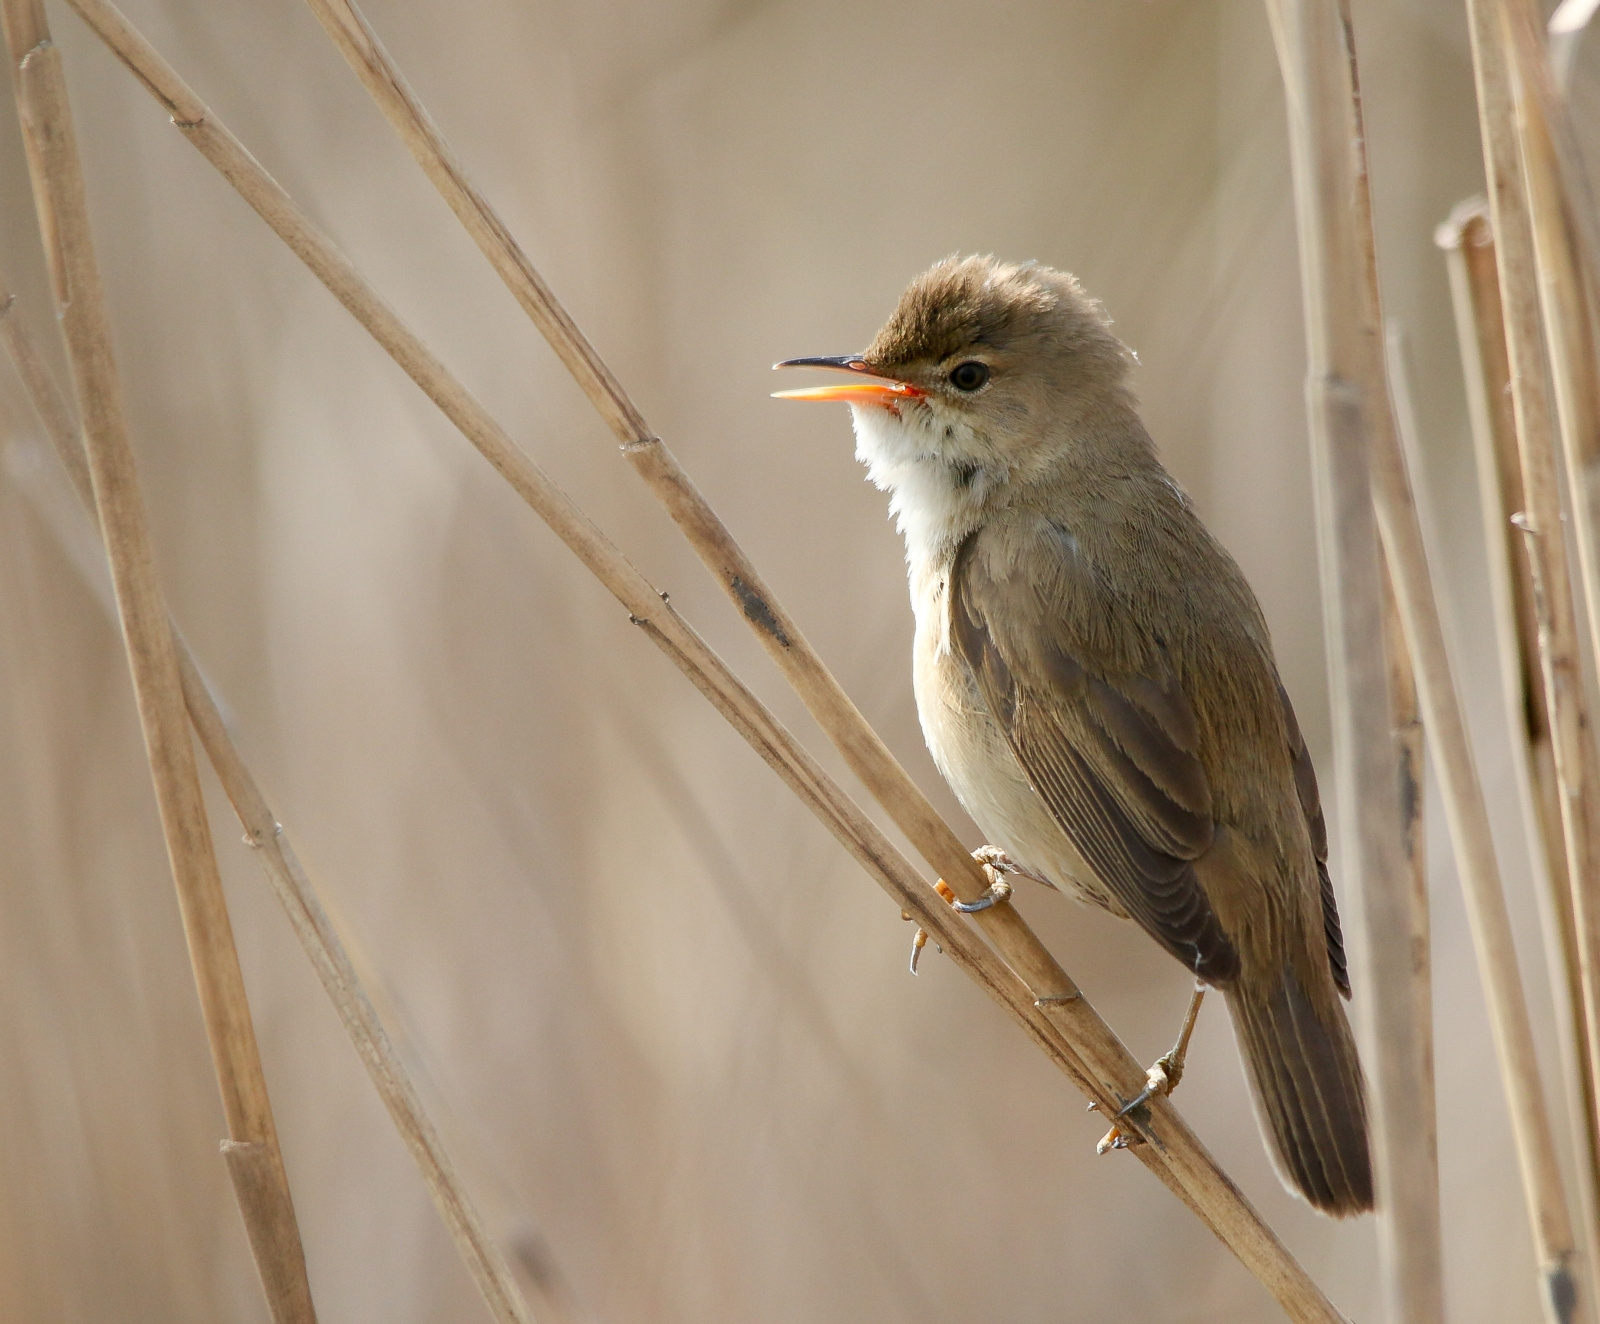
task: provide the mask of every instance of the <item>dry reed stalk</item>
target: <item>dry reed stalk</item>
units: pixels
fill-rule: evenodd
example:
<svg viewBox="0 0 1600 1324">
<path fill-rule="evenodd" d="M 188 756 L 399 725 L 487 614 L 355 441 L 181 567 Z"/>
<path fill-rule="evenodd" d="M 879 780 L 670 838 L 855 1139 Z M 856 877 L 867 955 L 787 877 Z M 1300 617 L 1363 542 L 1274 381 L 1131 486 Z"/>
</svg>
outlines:
<svg viewBox="0 0 1600 1324">
<path fill-rule="evenodd" d="M 1594 204 L 1565 103 L 1550 67 L 1537 13 L 1519 0 L 1501 8 L 1501 30 L 1508 40 L 1503 57 L 1510 72 L 1517 140 L 1559 429 L 1593 654 L 1600 657 L 1600 365 L 1596 359 L 1596 315 L 1600 302 L 1600 241 L 1592 216 Z"/>
<path fill-rule="evenodd" d="M 1525 534 L 1541 668 L 1581 980 L 1584 1030 L 1591 1074 L 1590 1098 L 1600 1100 L 1600 899 L 1594 893 L 1595 868 L 1600 867 L 1600 778 L 1588 715 L 1579 632 L 1556 463 L 1558 440 L 1553 414 L 1533 223 L 1524 190 L 1513 86 L 1503 5 L 1467 0 L 1486 174 L 1488 180 L 1515 431 L 1525 507 L 1513 517 Z"/>
<path fill-rule="evenodd" d="M 1574 1238 L 1563 1188 L 1485 802 L 1448 656 L 1412 487 L 1391 403 L 1386 367 L 1358 80 L 1347 3 L 1321 4 L 1320 25 L 1305 22 L 1307 6 L 1291 7 L 1299 23 L 1289 28 L 1290 4 L 1277 7 L 1287 82 L 1298 81 L 1300 106 L 1291 116 L 1301 208 L 1313 209 L 1308 238 L 1329 248 L 1314 259 L 1307 272 L 1308 319 L 1325 324 L 1310 333 L 1312 372 L 1336 388 L 1355 386 L 1371 501 L 1416 675 L 1420 708 L 1438 776 L 1489 1009 L 1539 1263 L 1543 1301 L 1553 1319 L 1569 1320 L 1575 1311 Z M 1336 417 L 1328 421 L 1329 443 L 1338 442 Z M 1334 99 L 1318 111 L 1317 97 Z"/>
<path fill-rule="evenodd" d="M 1331 0 L 1267 0 L 1288 106 L 1308 351 L 1308 399 L 1318 518 L 1344 874 L 1364 917 L 1370 983 L 1365 1002 L 1374 1104 L 1372 1112 L 1384 1295 L 1391 1318 L 1442 1324 L 1444 1311 L 1437 1155 L 1433 1073 L 1431 988 L 1426 958 L 1429 940 L 1425 894 L 1420 904 L 1407 821 L 1421 789 L 1408 782 L 1408 749 L 1395 736 L 1406 714 L 1395 709 L 1408 695 L 1411 666 L 1390 654 L 1409 652 L 1428 737 L 1435 738 L 1437 666 L 1420 648 L 1413 619 L 1422 601 L 1431 602 L 1425 566 L 1402 564 L 1391 551 L 1387 569 L 1405 638 L 1385 626 L 1385 568 L 1374 502 L 1382 503 L 1375 442 L 1395 439 L 1383 363 L 1356 68 L 1346 6 Z"/>
<path fill-rule="evenodd" d="M 1385 1017 L 1380 1033 L 1407 1011 L 1412 1019 L 1408 1040 L 1401 1045 L 1418 1083 L 1433 1089 L 1434 1075 L 1431 927 L 1426 854 L 1425 790 L 1427 731 L 1422 714 L 1416 674 L 1392 567 L 1386 565 L 1382 581 L 1383 649 L 1387 664 L 1391 732 L 1399 793 L 1399 823 L 1402 875 L 1393 882 L 1386 910 L 1403 915 L 1402 932 L 1410 941 L 1409 1004 Z M 1437 1118 L 1435 1105 L 1416 1107 L 1412 1116 L 1395 1120 L 1390 1141 L 1421 1152 L 1407 1155 L 1407 1167 L 1391 1197 L 1397 1216 L 1381 1224 L 1380 1251 L 1384 1258 L 1396 1318 L 1443 1318 L 1442 1234 L 1439 1228 Z M 1411 1135 L 1403 1129 L 1409 1123 L 1422 1128 Z M 1407 1207 L 1413 1211 L 1409 1218 L 1397 1212 Z M 1376 1001 L 1380 992 L 1375 983 L 1371 994 Z"/>
<path fill-rule="evenodd" d="M 295 209 L 292 202 L 114 7 L 101 0 L 70 0 L 74 8 L 170 112 L 175 123 L 564 541 L 628 609 L 635 620 L 894 898 L 940 941 L 961 967 L 1000 1000 L 1040 1046 L 1100 1108 L 1114 1110 L 1144 1087 L 1143 1070 L 1010 906 L 997 906 L 983 915 L 1001 918 L 989 931 L 1009 947 L 1016 969 L 1007 966 L 947 909 L 911 866 L 696 634 L 376 296 L 340 252 Z M 1296 1320 L 1338 1321 L 1339 1315 L 1162 1096 L 1129 1115 L 1133 1130 L 1147 1144 L 1133 1146 L 1140 1159 L 1221 1238 Z M 756 582 L 744 584 L 746 615 L 782 622 Z M 955 844 L 962 888 L 975 866 L 949 828 L 934 816 L 939 831 Z M 856 744 L 884 747 L 856 713 Z"/>
<path fill-rule="evenodd" d="M 1385 650 L 1388 657 L 1393 738 L 1399 765 L 1401 843 L 1406 869 L 1406 901 L 1410 934 L 1432 934 L 1426 853 L 1425 790 L 1427 732 L 1394 569 L 1386 563 L 1384 581 Z M 1385 361 L 1393 395 L 1394 417 L 1403 453 L 1409 462 L 1416 456 L 1414 419 L 1404 366 L 1402 344 L 1397 333 L 1385 335 Z M 1428 1022 L 1415 1030 L 1417 1044 L 1429 1055 L 1424 1074 L 1433 1080 L 1433 994 L 1431 941 L 1412 947 L 1413 979 L 1417 994 L 1411 1008 L 1412 1014 Z M 1426 1120 L 1431 1128 L 1411 1140 L 1432 1155 L 1425 1166 L 1438 1171 L 1436 1109 L 1428 1109 Z"/>
<path fill-rule="evenodd" d="M 1558 87 L 1537 9 L 1516 0 L 1500 7 L 1501 59 L 1509 72 L 1524 199 L 1530 228 L 1552 389 L 1567 480 L 1566 493 L 1579 561 L 1592 658 L 1600 657 L 1600 504 L 1600 364 L 1596 360 L 1600 297 L 1600 242 L 1593 216 L 1594 202 L 1563 94 Z M 1594 985 L 1589 991 L 1590 1043 L 1586 1044 L 1590 1078 L 1586 1083 L 1588 1153 L 1600 1154 L 1600 985 L 1600 899 L 1595 898 L 1593 876 L 1567 875 L 1574 902 L 1569 908 L 1577 952 L 1580 991 L 1585 954 L 1591 957 Z M 1593 841 L 1591 861 L 1600 862 L 1600 774 L 1586 711 L 1579 710 L 1582 773 Z M 1587 1202 L 1600 1223 L 1600 1158 L 1593 1158 L 1588 1171 L 1595 1182 Z M 1574 11 L 1560 17 L 1570 36 L 1568 53 L 1588 16 Z M 1596 1276 L 1600 1278 L 1600 1244 L 1591 1244 Z M 1580 705 L 1590 692 L 1579 689 Z"/>
<path fill-rule="evenodd" d="M 310 1302 L 304 1279 L 304 1256 L 292 1208 L 282 1199 L 282 1163 L 274 1144 L 226 1139 L 220 1147 L 244 1219 L 255 1262 L 260 1273 L 267 1298 L 272 1303 L 275 1320 L 283 1317 L 279 1303 L 295 1302 L 304 1292 L 308 1313 Z"/>
<path fill-rule="evenodd" d="M 274 891 L 390 1115 L 417 1164 L 463 1260 L 495 1318 L 514 1324 L 531 1324 L 532 1318 L 508 1265 L 491 1238 L 363 986 L 337 932 L 291 844 L 226 727 L 218 706 L 176 624 L 168 620 L 189 717 Z M 94 515 L 93 494 L 80 433 L 44 361 L 14 313 L 15 298 L 0 275 L 0 334 L 33 408 L 88 515 Z M 263 1200 L 266 1149 L 258 1144 L 229 1141 L 223 1149 L 242 1202 Z"/>
<path fill-rule="evenodd" d="M 1368 903 L 1361 908 L 1370 947 L 1373 925 L 1400 919 L 1395 931 L 1384 934 L 1384 942 L 1397 948 L 1404 937 L 1409 961 L 1402 967 L 1399 950 L 1386 953 L 1390 979 L 1404 976 L 1409 997 L 1402 1006 L 1379 1008 L 1383 990 L 1377 978 L 1372 981 L 1370 1013 L 1378 1034 L 1392 1039 L 1391 1081 L 1397 1068 L 1404 1083 L 1428 1092 L 1420 1100 L 1406 1099 L 1398 1111 L 1388 1108 L 1383 1163 L 1398 1164 L 1389 1178 L 1379 1177 L 1380 1250 L 1391 1304 L 1401 1310 L 1396 1319 L 1443 1320 L 1443 1275 L 1436 1106 L 1431 932 L 1426 851 L 1425 786 L 1428 728 L 1423 716 L 1417 676 L 1392 568 L 1386 567 L 1382 580 L 1383 644 L 1390 700 L 1390 736 L 1397 788 L 1401 872 L 1384 885 L 1387 895 L 1379 918 Z M 1402 1016 L 1410 1018 L 1403 1039 L 1391 1034 Z"/>
<path fill-rule="evenodd" d="M 235 1190 L 268 1301 L 276 1324 L 314 1324 L 315 1315 L 296 1221 L 215 856 L 183 705 L 181 681 L 154 563 L 126 427 L 60 56 L 51 40 L 40 0 L 7 0 L 0 8 L 32 185 L 55 298 L 72 365 L 95 507 L 108 557 L 152 779 L 230 1139 L 259 1148 L 248 1181 L 237 1181 Z"/>
<path fill-rule="evenodd" d="M 1558 1039 L 1576 1155 L 1579 1159 L 1581 1204 L 1590 1264 L 1598 1264 L 1595 1194 L 1600 1188 L 1600 1140 L 1596 1132 L 1580 964 L 1543 676 L 1541 669 L 1529 548 L 1523 535 L 1513 532 L 1512 517 L 1525 509 L 1494 241 L 1486 202 L 1475 199 L 1459 205 L 1435 235 L 1446 254 L 1476 461 L 1506 718 L 1526 835 L 1538 857 L 1534 871 L 1542 873 L 1541 925 L 1553 997 L 1562 1029 Z"/>
<path fill-rule="evenodd" d="M 1413 939 L 1410 976 L 1413 995 L 1408 1009 L 1416 1022 L 1412 1028 L 1412 1050 L 1426 1055 L 1416 1066 L 1417 1079 L 1434 1083 L 1433 993 L 1430 907 L 1426 853 L 1425 790 L 1427 731 L 1423 717 L 1416 673 L 1392 566 L 1386 564 L 1383 582 L 1384 636 L 1391 704 L 1391 725 L 1400 791 L 1400 835 L 1404 873 L 1404 884 L 1396 886 L 1392 905 L 1404 908 L 1406 933 Z M 1422 1151 L 1422 1157 L 1411 1165 L 1410 1180 L 1426 1191 L 1436 1189 L 1438 1180 L 1437 1110 L 1432 1106 L 1416 1110 L 1424 1129 L 1401 1142 Z M 1425 1308 L 1442 1314 L 1442 1234 L 1437 1225 L 1437 1197 L 1424 1194 L 1418 1208 L 1429 1211 L 1421 1233 L 1437 1242 L 1441 1262 L 1430 1265 L 1411 1252 L 1420 1261 L 1410 1270 L 1418 1287 L 1438 1282 L 1441 1299 L 1424 1298 Z M 1397 1218 L 1390 1235 L 1402 1243 L 1410 1234 Z M 1396 392 L 1396 421 L 1404 438 L 1406 423 Z M 1397 1278 L 1404 1267 L 1395 1265 Z"/>
</svg>

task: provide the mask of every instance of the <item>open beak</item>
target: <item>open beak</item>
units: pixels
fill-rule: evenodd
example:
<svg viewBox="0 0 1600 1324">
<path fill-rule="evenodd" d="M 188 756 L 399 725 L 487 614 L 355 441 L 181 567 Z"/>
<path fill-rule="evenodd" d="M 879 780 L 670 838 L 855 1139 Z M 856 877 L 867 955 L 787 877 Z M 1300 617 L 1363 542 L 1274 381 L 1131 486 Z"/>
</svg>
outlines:
<svg viewBox="0 0 1600 1324">
<path fill-rule="evenodd" d="M 773 393 L 773 398 L 809 401 L 841 401 L 853 404 L 878 404 L 893 407 L 902 401 L 924 397 L 925 393 L 913 385 L 876 374 L 865 360 L 857 356 L 799 358 L 777 363 L 774 368 L 805 367 L 825 368 L 857 374 L 860 380 L 811 388 Z"/>
</svg>

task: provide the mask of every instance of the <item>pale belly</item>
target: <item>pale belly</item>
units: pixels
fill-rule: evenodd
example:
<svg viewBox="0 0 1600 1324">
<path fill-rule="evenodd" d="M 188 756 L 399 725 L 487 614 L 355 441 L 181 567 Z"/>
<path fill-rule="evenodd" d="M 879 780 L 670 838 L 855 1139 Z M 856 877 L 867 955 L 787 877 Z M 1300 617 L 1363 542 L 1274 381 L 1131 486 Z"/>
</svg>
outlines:
<svg viewBox="0 0 1600 1324">
<path fill-rule="evenodd" d="M 964 663 L 942 646 L 942 613 L 934 603 L 927 612 L 919 611 L 913 668 L 914 690 L 925 740 L 942 775 L 990 843 L 1002 849 L 1016 863 L 1050 878 L 1063 891 L 1123 916 L 1125 912 L 1094 875 L 1029 782 L 1000 729 L 984 705 Z"/>
</svg>

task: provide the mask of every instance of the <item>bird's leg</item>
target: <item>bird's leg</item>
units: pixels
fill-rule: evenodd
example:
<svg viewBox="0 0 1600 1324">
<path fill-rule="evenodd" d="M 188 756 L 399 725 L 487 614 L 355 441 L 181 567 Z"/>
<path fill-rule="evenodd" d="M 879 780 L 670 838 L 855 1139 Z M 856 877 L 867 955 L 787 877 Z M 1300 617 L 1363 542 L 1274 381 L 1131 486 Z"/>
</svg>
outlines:
<svg viewBox="0 0 1600 1324">
<path fill-rule="evenodd" d="M 1197 979 L 1177 1040 L 1172 1049 L 1156 1061 L 1148 1071 L 1146 1087 L 1116 1113 L 1116 1118 L 1120 1119 L 1156 1095 L 1170 1095 L 1180 1082 L 1183 1074 L 1188 1047 L 1208 985 Z M 1103 1154 L 1111 1149 L 1128 1147 L 1129 1139 L 1118 1124 L 1114 1124 L 1097 1145 L 1097 1153 Z"/>
<path fill-rule="evenodd" d="M 1050 887 L 1055 886 L 1049 879 L 1010 860 L 1002 849 L 986 844 L 973 852 L 973 858 L 982 866 L 989 885 L 987 892 L 974 903 L 962 903 L 947 883 L 940 879 L 933 885 L 940 896 L 958 912 L 966 914 L 979 912 L 1009 899 L 1013 889 L 1002 875 L 1009 873 L 1027 877 Z M 919 926 L 914 936 L 910 965 L 912 975 L 917 973 L 921 953 L 928 940 L 927 932 Z M 912 916 L 903 910 L 902 917 L 909 920 Z"/>
</svg>

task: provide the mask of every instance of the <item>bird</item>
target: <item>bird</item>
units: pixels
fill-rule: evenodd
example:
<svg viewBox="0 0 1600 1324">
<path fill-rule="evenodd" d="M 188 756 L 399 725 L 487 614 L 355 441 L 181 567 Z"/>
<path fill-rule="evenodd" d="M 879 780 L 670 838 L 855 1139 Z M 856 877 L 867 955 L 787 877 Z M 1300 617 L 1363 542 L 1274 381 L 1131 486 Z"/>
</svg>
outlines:
<svg viewBox="0 0 1600 1324">
<path fill-rule="evenodd" d="M 776 367 L 827 368 L 851 374 L 836 384 L 778 393 L 782 398 L 849 403 L 859 457 L 903 534 L 915 624 L 912 681 L 923 734 L 938 769 L 989 843 L 977 856 L 1133 921 L 1227 1003 L 1267 1148 L 1286 1187 L 1336 1218 L 1371 1210 L 1374 1200 L 1363 1074 L 1344 1004 L 1351 990 L 1314 767 L 1274 659 L 1266 620 L 1242 572 L 1161 462 L 1129 386 L 1135 356 L 1113 332 L 1109 316 L 1072 275 L 1045 265 L 952 255 L 914 278 L 864 352 L 787 360 Z M 1175 1086 L 1199 994 L 1175 1050 L 1151 1069 L 1151 1089 Z"/>
</svg>

